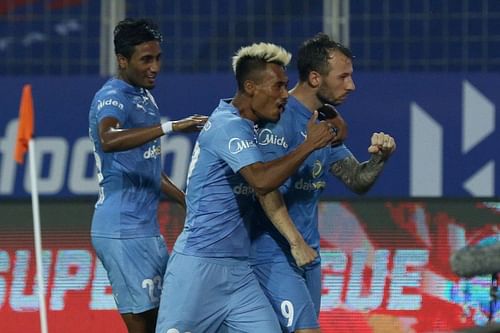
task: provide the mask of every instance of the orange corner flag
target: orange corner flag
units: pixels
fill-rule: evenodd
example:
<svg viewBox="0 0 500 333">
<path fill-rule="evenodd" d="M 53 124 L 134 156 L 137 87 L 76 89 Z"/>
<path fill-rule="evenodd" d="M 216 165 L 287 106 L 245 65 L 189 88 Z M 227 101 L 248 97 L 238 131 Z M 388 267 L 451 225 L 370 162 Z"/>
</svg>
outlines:
<svg viewBox="0 0 500 333">
<path fill-rule="evenodd" d="M 34 125 L 34 111 L 32 93 L 31 89 L 31 85 L 25 84 L 23 88 L 19 112 L 19 121 L 17 138 L 16 142 L 15 153 L 14 158 L 17 163 L 22 164 L 24 163 L 24 155 L 28 149 L 28 144 L 31 139 L 33 135 Z"/>
</svg>

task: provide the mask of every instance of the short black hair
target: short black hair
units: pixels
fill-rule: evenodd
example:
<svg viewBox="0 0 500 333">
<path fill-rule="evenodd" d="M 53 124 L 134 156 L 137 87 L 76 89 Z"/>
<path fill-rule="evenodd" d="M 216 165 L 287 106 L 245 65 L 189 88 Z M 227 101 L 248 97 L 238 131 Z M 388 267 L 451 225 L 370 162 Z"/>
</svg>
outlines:
<svg viewBox="0 0 500 333">
<path fill-rule="evenodd" d="M 149 19 L 142 18 L 138 19 L 126 18 L 117 24 L 114 30 L 114 44 L 115 54 L 120 54 L 128 59 L 132 56 L 135 46 L 150 41 L 157 41 L 161 43 L 163 39 L 162 35 L 159 30 L 158 25 Z"/>
<path fill-rule="evenodd" d="M 352 60 L 354 57 L 350 49 L 333 40 L 325 33 L 319 33 L 311 39 L 306 40 L 298 50 L 297 65 L 300 81 L 307 81 L 310 71 L 316 71 L 321 74 L 325 74 L 328 73 L 329 67 L 328 61 L 330 52 L 335 51 L 339 51 L 347 57 Z"/>
<path fill-rule="evenodd" d="M 261 72 L 265 70 L 268 62 L 261 58 L 254 57 L 246 57 L 241 59 L 237 66 L 235 75 L 239 91 L 244 91 L 244 83 L 248 78 L 258 82 L 257 77 L 259 77 Z"/>
</svg>

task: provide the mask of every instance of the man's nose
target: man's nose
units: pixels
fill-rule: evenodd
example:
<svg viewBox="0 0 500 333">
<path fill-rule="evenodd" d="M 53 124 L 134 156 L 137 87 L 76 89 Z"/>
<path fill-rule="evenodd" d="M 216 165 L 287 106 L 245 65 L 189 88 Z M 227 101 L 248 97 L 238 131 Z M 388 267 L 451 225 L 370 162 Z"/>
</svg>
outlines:
<svg viewBox="0 0 500 333">
<path fill-rule="evenodd" d="M 281 98 L 287 99 L 289 96 L 288 90 L 287 87 L 283 87 L 281 90 Z"/>
<path fill-rule="evenodd" d="M 157 60 L 155 62 L 154 60 L 151 64 L 150 70 L 153 72 L 159 72 L 159 71 L 161 67 L 161 62 Z"/>
<path fill-rule="evenodd" d="M 349 91 L 354 91 L 355 89 L 355 84 L 352 78 L 348 81 L 346 89 Z"/>
</svg>

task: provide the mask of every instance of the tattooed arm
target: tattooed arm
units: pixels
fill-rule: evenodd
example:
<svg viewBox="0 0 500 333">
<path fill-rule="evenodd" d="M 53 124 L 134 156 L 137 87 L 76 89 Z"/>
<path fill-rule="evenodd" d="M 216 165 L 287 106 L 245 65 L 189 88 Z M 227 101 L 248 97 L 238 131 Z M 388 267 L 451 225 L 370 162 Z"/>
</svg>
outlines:
<svg viewBox="0 0 500 333">
<path fill-rule="evenodd" d="M 332 165 L 330 170 L 332 174 L 339 178 L 349 189 L 358 194 L 363 194 L 367 192 L 375 182 L 378 176 L 383 169 L 384 163 L 385 161 L 381 155 L 374 155 L 367 161 L 361 163 L 352 155 L 338 161 Z"/>
<path fill-rule="evenodd" d="M 382 172 L 385 162 L 394 151 L 396 148 L 396 143 L 392 137 L 382 132 L 372 134 L 371 144 L 367 150 L 372 154 L 369 160 L 361 163 L 352 155 L 333 163 L 330 170 L 332 174 L 339 178 L 344 184 L 354 192 L 358 194 L 363 194 L 367 192 L 375 182 L 380 173 Z"/>
</svg>

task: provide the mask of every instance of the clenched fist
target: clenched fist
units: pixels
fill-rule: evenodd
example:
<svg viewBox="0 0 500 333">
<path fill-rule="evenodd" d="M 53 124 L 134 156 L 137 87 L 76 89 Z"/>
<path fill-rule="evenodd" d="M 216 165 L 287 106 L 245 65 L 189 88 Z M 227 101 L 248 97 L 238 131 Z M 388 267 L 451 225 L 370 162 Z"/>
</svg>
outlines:
<svg viewBox="0 0 500 333">
<path fill-rule="evenodd" d="M 393 137 L 383 132 L 379 132 L 377 133 L 373 133 L 371 139 L 371 144 L 368 148 L 368 152 L 372 154 L 376 154 L 380 155 L 384 158 L 388 158 L 396 149 L 396 145 L 395 141 Z"/>
</svg>

